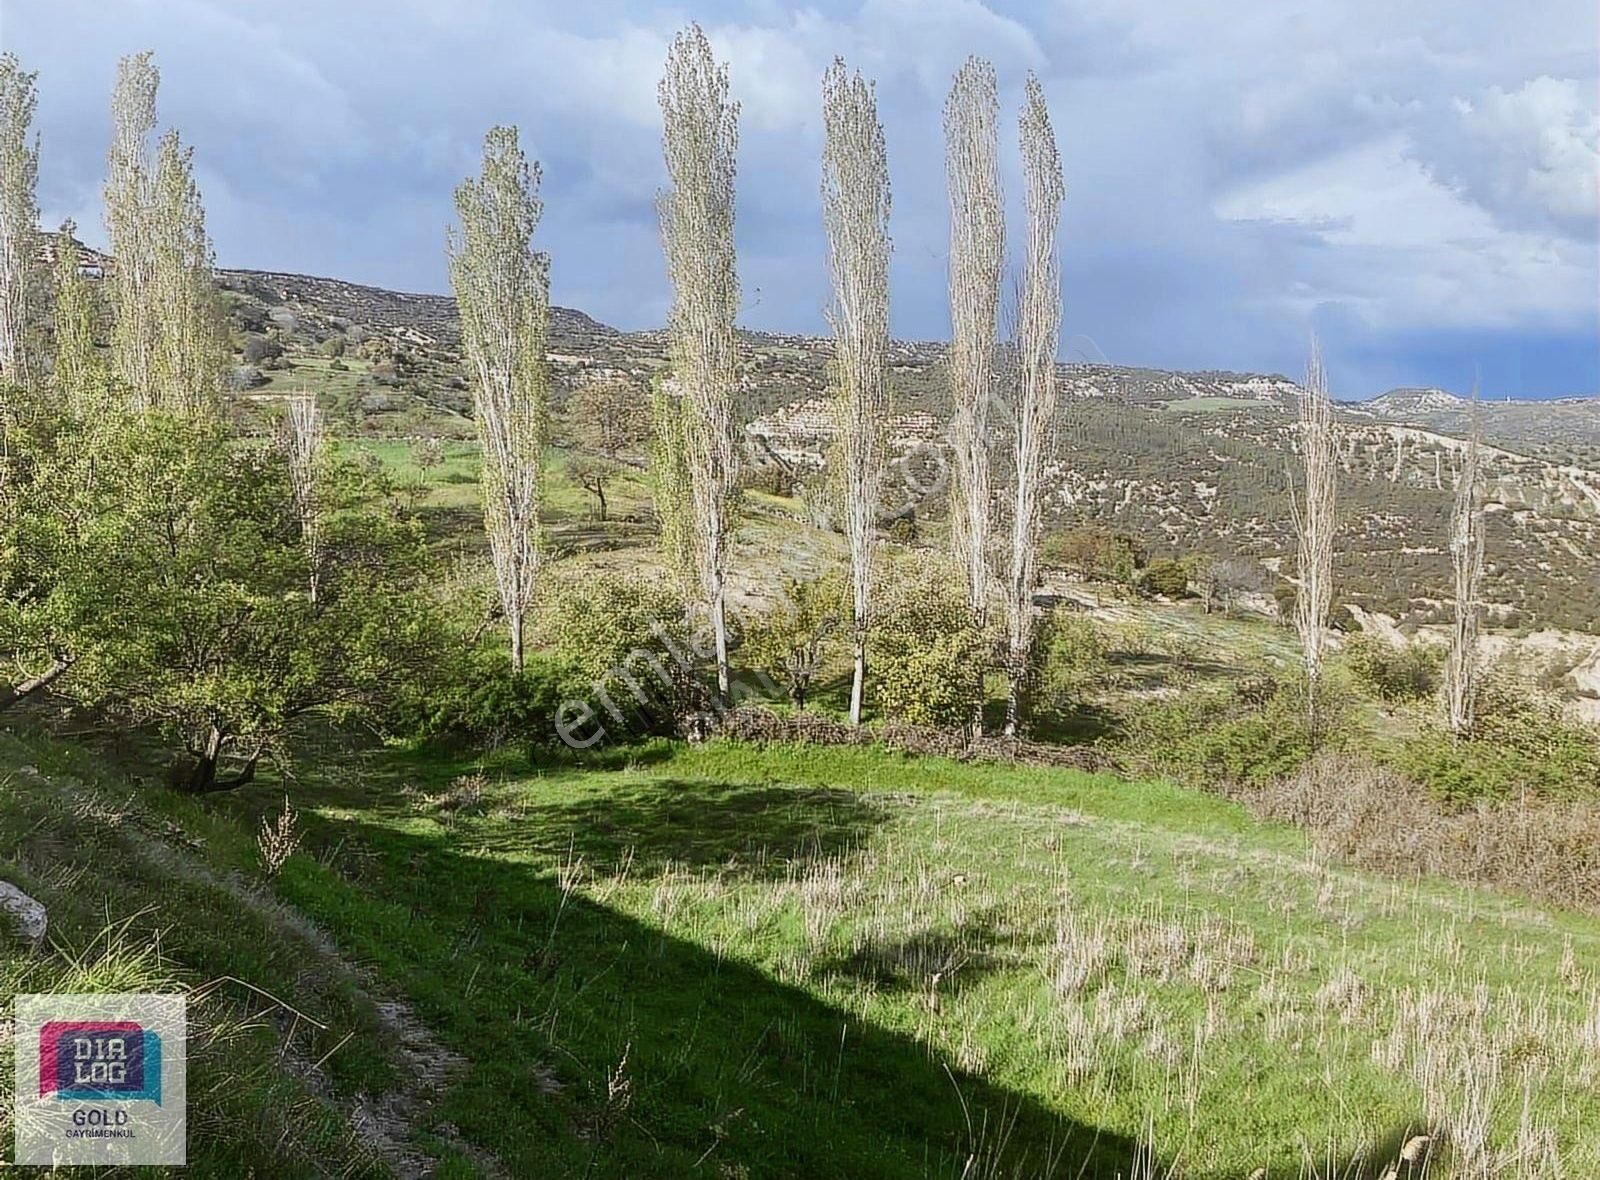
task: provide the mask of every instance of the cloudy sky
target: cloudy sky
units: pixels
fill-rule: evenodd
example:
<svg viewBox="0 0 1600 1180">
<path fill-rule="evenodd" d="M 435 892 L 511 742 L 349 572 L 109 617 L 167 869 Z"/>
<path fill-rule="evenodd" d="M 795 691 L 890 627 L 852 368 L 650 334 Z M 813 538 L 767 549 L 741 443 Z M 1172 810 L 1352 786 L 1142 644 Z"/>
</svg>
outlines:
<svg viewBox="0 0 1600 1180">
<path fill-rule="evenodd" d="M 483 130 L 510 121 L 544 168 L 542 245 L 551 252 L 555 300 L 626 328 L 660 324 L 668 299 L 652 204 L 663 177 L 654 86 L 672 31 L 697 19 L 727 62 L 743 109 L 738 233 L 747 325 L 821 332 L 827 292 L 818 204 L 819 78 L 835 54 L 876 80 L 894 184 L 894 331 L 905 337 L 945 336 L 946 220 L 939 112 L 951 73 L 969 52 L 993 59 L 1002 79 L 1009 142 L 1025 73 L 1037 71 L 1050 98 L 1069 183 L 1063 239 L 1066 305 L 1063 356 L 1138 365 L 1301 372 L 1308 333 L 1321 332 L 1337 396 L 1365 396 L 1402 383 L 1466 389 L 1477 372 L 1489 397 L 1600 393 L 1600 233 L 1597 229 L 1597 17 L 1593 0 L 1233 0 L 1078 0 L 986 5 L 975 0 L 822 0 L 812 5 L 417 0 L 0 0 L 0 43 L 40 72 L 41 202 L 51 224 L 70 214 L 97 243 L 110 88 L 118 55 L 151 47 L 162 70 L 161 115 L 192 143 L 221 264 L 318 273 L 409 290 L 446 290 L 442 243 L 454 184 L 475 168 Z M 1016 191 L 1016 151 L 1008 144 L 1008 181 Z"/>
</svg>

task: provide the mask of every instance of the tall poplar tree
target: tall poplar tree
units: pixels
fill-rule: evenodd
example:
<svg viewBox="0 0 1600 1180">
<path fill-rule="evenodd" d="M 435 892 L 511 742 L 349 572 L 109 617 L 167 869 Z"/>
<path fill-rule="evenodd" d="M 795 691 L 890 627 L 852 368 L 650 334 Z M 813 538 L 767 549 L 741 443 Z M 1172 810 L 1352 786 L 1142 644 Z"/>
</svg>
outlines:
<svg viewBox="0 0 1600 1180">
<path fill-rule="evenodd" d="M 1034 608 L 1041 513 L 1041 463 L 1045 440 L 1053 430 L 1057 401 L 1056 365 L 1062 309 L 1057 239 L 1061 206 L 1065 193 L 1061 164 L 1041 84 L 1030 74 L 1019 124 L 1027 230 L 1016 334 L 1018 381 L 1014 439 L 1015 481 L 1008 580 L 1006 590 L 1009 689 L 1005 728 L 1008 735 L 1016 734 L 1020 721 L 1021 698 L 1036 621 Z"/>
<path fill-rule="evenodd" d="M 24 71 L 14 54 L 0 55 L 0 381 L 20 387 L 31 386 L 42 375 L 38 363 L 44 282 L 39 258 L 38 207 L 37 201 L 38 143 L 29 137 L 36 108 L 36 73 Z"/>
<path fill-rule="evenodd" d="M 461 318 L 464 354 L 473 386 L 475 412 L 482 449 L 485 525 L 515 668 L 520 671 L 525 663 L 525 625 L 532 602 L 539 561 L 543 452 L 548 436 L 549 373 L 546 354 L 550 318 L 548 257 L 532 248 L 532 238 L 543 211 L 537 192 L 541 172 L 523 155 L 515 128 L 500 126 L 486 134 L 481 174 L 457 187 L 455 200 L 461 228 L 450 233 L 447 244 L 452 282 Z"/>
<path fill-rule="evenodd" d="M 684 400 L 684 455 L 688 476 L 701 588 L 714 636 L 718 701 L 727 705 L 730 695 L 726 593 L 728 549 L 737 466 L 733 405 L 738 365 L 735 321 L 740 297 L 733 235 L 739 105 L 730 99 L 727 67 L 717 63 L 703 31 L 696 25 L 674 37 L 658 92 L 663 119 L 663 149 L 670 187 L 659 198 L 660 229 L 673 296 L 669 322 L 670 353 L 675 383 Z"/>
<path fill-rule="evenodd" d="M 850 558 L 853 658 L 850 721 L 861 723 L 871 591 L 873 528 L 883 474 L 887 407 L 886 359 L 889 324 L 889 234 L 890 190 L 885 143 L 871 84 L 836 59 L 823 78 L 824 131 L 822 201 L 834 298 L 829 315 L 834 330 L 837 433 L 835 456 L 842 470 L 845 529 Z"/>
<path fill-rule="evenodd" d="M 974 625 L 982 629 L 987 620 L 992 577 L 990 569 L 991 530 L 989 409 L 993 394 L 1001 278 L 1004 249 L 1004 216 L 999 163 L 997 78 L 991 63 L 973 56 L 957 71 L 943 111 L 950 210 L 949 292 L 952 334 L 949 357 L 949 374 L 955 409 L 952 431 L 954 474 L 951 539 L 956 559 L 966 574 L 968 599 Z"/>
</svg>

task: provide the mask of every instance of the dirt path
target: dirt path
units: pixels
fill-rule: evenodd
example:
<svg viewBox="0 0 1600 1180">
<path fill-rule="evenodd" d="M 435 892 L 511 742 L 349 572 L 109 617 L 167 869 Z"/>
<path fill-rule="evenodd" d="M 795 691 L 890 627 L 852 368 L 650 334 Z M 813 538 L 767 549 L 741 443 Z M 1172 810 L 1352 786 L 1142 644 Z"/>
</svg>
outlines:
<svg viewBox="0 0 1600 1180">
<path fill-rule="evenodd" d="M 431 1135 L 474 1164 L 483 1175 L 499 1179 L 511 1174 L 493 1154 L 465 1140 L 456 1127 L 433 1116 L 434 1107 L 472 1063 L 445 1045 L 404 999 L 388 995 L 367 970 L 345 956 L 331 936 L 305 915 L 236 873 L 220 874 L 141 822 L 143 817 L 124 813 L 114 816 L 116 833 L 145 861 L 166 874 L 221 891 L 272 924 L 279 933 L 305 946 L 323 970 L 354 985 L 359 997 L 372 1005 L 396 1058 L 399 1085 L 382 1095 L 358 1095 L 352 1100 L 338 1099 L 325 1072 L 284 1038 L 283 1066 L 326 1104 L 342 1113 L 359 1140 L 404 1180 L 434 1176 L 441 1162 L 416 1145 L 420 1136 Z M 51 783 L 82 813 L 107 810 L 104 800 L 71 783 Z M 293 1024 L 287 1014 L 281 1024 L 285 1034 Z"/>
</svg>

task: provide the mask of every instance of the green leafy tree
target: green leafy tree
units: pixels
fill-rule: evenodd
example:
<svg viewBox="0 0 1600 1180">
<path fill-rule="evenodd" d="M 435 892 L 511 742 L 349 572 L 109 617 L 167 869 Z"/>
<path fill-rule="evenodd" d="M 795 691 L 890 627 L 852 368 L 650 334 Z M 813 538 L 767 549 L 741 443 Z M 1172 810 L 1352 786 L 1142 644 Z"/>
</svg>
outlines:
<svg viewBox="0 0 1600 1180">
<path fill-rule="evenodd" d="M 97 607 L 96 633 L 105 637 L 73 666 L 74 695 L 140 724 L 153 724 L 180 744 L 185 755 L 174 766 L 173 784 L 195 793 L 227 789 L 250 781 L 260 760 L 278 753 L 293 721 L 314 712 L 338 721 L 378 710 L 395 687 L 437 654 L 431 647 L 436 633 L 416 587 L 425 561 L 420 528 L 398 513 L 390 488 L 356 465 L 328 460 L 319 466 L 320 549 L 326 564 L 315 599 L 310 593 L 310 560 L 296 516 L 293 477 L 281 451 L 232 442 L 213 419 L 149 409 L 130 416 L 100 447 L 96 497 L 123 505 L 115 562 L 74 571 L 76 594 Z M 220 773 L 225 761 L 242 764 L 232 776 Z"/>
<path fill-rule="evenodd" d="M 626 468 L 628 458 L 636 453 L 651 436 L 651 414 L 639 388 L 633 383 L 621 378 L 602 378 L 582 385 L 572 393 L 566 404 L 565 421 L 568 435 L 579 452 L 570 462 L 569 471 L 573 479 L 596 499 L 599 520 L 606 521 L 608 514 L 606 487 Z"/>
<path fill-rule="evenodd" d="M 835 572 L 812 580 L 791 579 L 785 587 L 785 601 L 748 627 L 741 649 L 752 663 L 785 687 L 790 701 L 797 710 L 805 708 L 814 679 L 825 663 L 828 651 L 841 630 L 848 613 L 848 596 L 843 577 Z"/>
</svg>

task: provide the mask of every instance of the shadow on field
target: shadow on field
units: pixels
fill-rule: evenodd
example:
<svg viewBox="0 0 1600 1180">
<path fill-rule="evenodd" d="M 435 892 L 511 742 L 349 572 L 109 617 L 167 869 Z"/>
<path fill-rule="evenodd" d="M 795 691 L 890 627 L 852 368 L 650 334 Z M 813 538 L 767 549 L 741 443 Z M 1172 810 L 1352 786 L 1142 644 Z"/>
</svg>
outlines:
<svg viewBox="0 0 1600 1180">
<path fill-rule="evenodd" d="M 1035 1097 L 962 1070 L 953 1059 L 911 1032 L 888 1028 L 715 950 L 717 922 L 737 921 L 737 903 L 708 921 L 703 938 L 680 938 L 562 885 L 558 866 L 578 862 L 604 877 L 647 880 L 672 866 L 726 870 L 711 875 L 728 884 L 784 877 L 797 859 L 849 853 L 888 818 L 883 804 L 852 791 L 684 781 L 608 782 L 596 796 L 543 801 L 526 783 L 511 803 L 491 792 L 479 817 L 447 828 L 412 822 L 420 813 L 401 785 L 438 792 L 462 766 L 379 759 L 355 783 L 307 782 L 300 791 L 310 854 L 287 865 L 276 888 L 412 1003 L 424 1022 L 471 1062 L 427 1119 L 452 1123 L 470 1141 L 493 1152 L 512 1175 L 548 1177 L 823 1177 L 1060 1178 L 1167 1177 L 1171 1163 L 1151 1158 L 1131 1139 L 1064 1116 Z M 925 986 L 924 967 L 940 972 L 957 946 L 982 952 L 954 969 L 951 987 L 980 976 L 1003 950 L 986 942 L 981 915 L 954 939 L 916 938 L 815 968 L 895 988 Z M 1376 1177 L 1404 1137 L 1391 1136 L 1376 1167 L 1351 1159 L 1306 1171 L 1293 1148 L 1273 1162 L 1306 1176 Z M 250 811 L 275 808 L 282 789 L 262 786 L 220 805 Z M 696 926 L 693 890 L 675 896 L 677 929 Z M 355 818 L 322 819 L 310 812 L 316 804 L 354 808 Z"/>
<path fill-rule="evenodd" d="M 474 1063 L 438 1112 L 521 1175 L 647 1177 L 688 1175 L 829 1177 L 1014 1176 L 1111 1177 L 1130 1174 L 1136 1153 L 1133 1142 L 1066 1119 L 1029 1097 L 965 1073 L 917 1038 L 873 1025 L 798 988 L 561 888 L 550 872 L 494 857 L 474 833 L 470 847 L 370 823 L 316 821 L 314 839 L 362 856 L 359 891 L 329 868 L 286 873 L 279 886 L 294 904 L 316 915 L 352 953 L 376 961 L 442 1035 Z M 701 834 L 698 855 L 716 861 L 723 847 L 738 847 L 756 864 L 775 864 L 824 829 L 843 835 L 843 807 L 828 791 L 787 809 L 723 790 L 722 836 Z M 630 823 L 661 814 L 669 828 L 690 834 L 717 806 L 651 811 L 644 800 L 623 801 Z M 541 845 L 544 824 L 573 825 L 597 818 L 587 810 L 529 818 L 522 847 Z M 587 837 L 583 847 L 607 856 L 628 842 L 620 835 Z M 673 837 L 662 835 L 652 856 L 664 855 Z"/>
<path fill-rule="evenodd" d="M 885 806 L 856 791 L 822 788 L 810 789 L 667 779 L 610 789 L 601 797 L 525 806 L 517 823 L 503 833 L 486 833 L 481 846 L 488 851 L 527 850 L 584 861 L 597 870 L 611 872 L 630 862 L 634 872 L 654 877 L 671 865 L 690 870 L 719 867 L 733 876 L 764 879 L 784 878 L 794 866 L 815 858 L 840 856 L 857 849 L 887 816 Z"/>
</svg>

